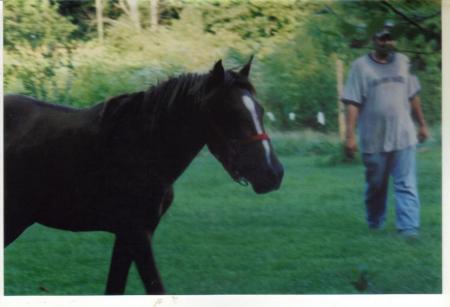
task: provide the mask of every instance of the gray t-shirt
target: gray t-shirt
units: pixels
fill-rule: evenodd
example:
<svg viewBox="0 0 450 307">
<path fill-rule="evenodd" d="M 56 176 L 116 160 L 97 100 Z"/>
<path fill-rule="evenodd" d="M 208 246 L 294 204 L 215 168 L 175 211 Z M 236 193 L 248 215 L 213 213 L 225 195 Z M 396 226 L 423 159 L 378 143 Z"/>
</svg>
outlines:
<svg viewBox="0 0 450 307">
<path fill-rule="evenodd" d="M 405 148 L 417 144 L 417 138 L 414 124 L 411 114 L 411 106 L 410 101 L 420 90 L 419 80 L 409 72 L 409 59 L 403 54 L 395 53 L 387 64 L 377 63 L 370 55 L 362 56 L 353 62 L 344 89 L 342 99 L 343 103 L 352 103 L 360 106 L 360 112 L 358 124 L 361 151 L 365 153 L 371 153 L 388 152 Z"/>
</svg>

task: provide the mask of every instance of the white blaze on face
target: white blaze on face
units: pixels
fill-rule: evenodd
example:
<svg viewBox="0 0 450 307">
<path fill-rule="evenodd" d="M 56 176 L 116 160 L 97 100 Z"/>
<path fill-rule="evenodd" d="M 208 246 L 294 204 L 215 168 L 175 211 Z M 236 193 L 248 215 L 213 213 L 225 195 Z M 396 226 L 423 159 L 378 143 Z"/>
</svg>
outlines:
<svg viewBox="0 0 450 307">
<path fill-rule="evenodd" d="M 262 126 L 258 118 L 256 110 L 255 103 L 251 97 L 247 95 L 243 95 L 242 98 L 243 102 L 245 106 L 249 111 L 251 115 L 255 128 L 257 134 L 261 134 L 263 133 Z M 270 146 L 268 140 L 263 140 L 262 142 L 264 150 L 265 150 L 266 159 L 268 164 L 271 165 L 270 152 Z"/>
</svg>

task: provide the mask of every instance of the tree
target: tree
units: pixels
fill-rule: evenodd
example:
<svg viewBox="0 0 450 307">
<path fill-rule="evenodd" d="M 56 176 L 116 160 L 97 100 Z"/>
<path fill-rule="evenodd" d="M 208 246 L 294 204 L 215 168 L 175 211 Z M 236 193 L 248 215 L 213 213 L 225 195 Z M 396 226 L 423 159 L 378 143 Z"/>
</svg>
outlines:
<svg viewBox="0 0 450 307">
<path fill-rule="evenodd" d="M 301 22 L 305 19 L 308 14 L 317 4 L 313 2 L 287 1 L 282 1 L 278 2 L 274 1 L 240 0 L 233 0 L 229 1 L 208 1 L 202 4 L 199 8 L 202 12 L 205 27 L 205 31 L 214 34 L 220 31 L 227 30 L 240 35 L 242 39 L 249 40 L 258 43 L 270 38 L 281 37 L 287 34 L 292 34 Z"/>
<path fill-rule="evenodd" d="M 94 22 L 96 17 L 96 0 L 84 1 L 51 0 L 50 1 L 51 4 L 57 6 L 57 12 L 71 22 L 76 28 L 72 34 L 73 38 L 84 41 L 91 39 L 98 36 L 97 31 L 96 23 Z M 110 6 L 107 5 L 111 0 L 106 1 L 102 0 L 103 8 L 104 10 L 106 4 L 106 8 Z"/>
<path fill-rule="evenodd" d="M 371 1 L 366 0 L 357 2 L 349 1 L 342 1 L 330 3 L 324 3 L 320 11 L 318 11 L 316 17 L 324 21 L 314 23 L 313 18 L 311 24 L 315 29 L 316 33 L 320 33 L 323 37 L 324 49 L 348 52 L 348 46 L 352 49 L 365 49 L 370 48 L 371 38 L 376 31 L 382 28 L 385 21 L 390 19 L 394 24 L 393 32 L 398 41 L 399 50 L 426 63 L 425 55 L 435 54 L 440 56 L 441 48 L 441 30 L 440 1 L 410 0 L 382 1 Z M 422 42 L 426 43 L 430 50 L 424 51 Z"/>
<path fill-rule="evenodd" d="M 74 47 L 73 34 L 76 28 L 72 23 L 59 14 L 57 5 L 53 5 L 47 0 L 19 0 L 15 1 L 6 1 L 4 11 L 4 24 L 5 30 L 4 37 L 5 49 L 4 56 L 5 60 L 4 71 L 4 78 L 7 85 L 13 80 L 18 80 L 21 84 L 20 92 L 44 99 L 51 97 L 61 100 L 70 85 L 69 79 L 56 78 L 56 72 L 61 69 L 72 70 L 71 54 Z M 67 72 L 66 76 L 71 75 Z"/>
<path fill-rule="evenodd" d="M 125 9 L 125 5 L 123 1 L 121 0 L 119 2 L 129 16 L 134 26 L 135 30 L 139 32 L 141 30 L 141 26 L 139 13 L 138 6 L 138 0 L 127 0 L 128 5 L 129 9 Z"/>
<path fill-rule="evenodd" d="M 150 26 L 152 29 L 156 29 L 158 25 L 159 21 L 158 20 L 158 0 L 150 0 Z"/>
<path fill-rule="evenodd" d="M 103 21 L 103 5 L 102 0 L 95 0 L 96 12 L 97 27 L 98 37 L 101 43 L 102 43 L 104 38 Z"/>
<path fill-rule="evenodd" d="M 291 128 L 306 127 L 329 130 L 335 130 L 337 123 L 336 118 L 337 113 L 336 104 L 337 99 L 334 68 L 335 62 L 332 57 L 325 53 L 318 42 L 308 33 L 306 28 L 299 28 L 294 38 L 276 46 L 273 51 L 262 58 L 262 71 L 257 87 L 262 89 L 261 96 L 267 110 L 276 115 L 278 127 L 284 129 Z M 316 117 L 318 112 L 323 112 L 327 120 L 327 126 L 323 127 L 317 123 Z M 297 114 L 295 120 L 289 120 L 290 112 Z"/>
<path fill-rule="evenodd" d="M 72 33 L 77 28 L 62 16 L 58 14 L 57 5 L 53 5 L 47 0 L 17 0 L 15 1 L 8 1 L 4 3 L 4 27 L 8 30 L 4 32 L 4 45 L 6 50 L 14 50 L 18 46 L 28 46 L 32 48 L 36 48 L 50 44 L 57 45 L 65 45 L 72 40 Z"/>
</svg>

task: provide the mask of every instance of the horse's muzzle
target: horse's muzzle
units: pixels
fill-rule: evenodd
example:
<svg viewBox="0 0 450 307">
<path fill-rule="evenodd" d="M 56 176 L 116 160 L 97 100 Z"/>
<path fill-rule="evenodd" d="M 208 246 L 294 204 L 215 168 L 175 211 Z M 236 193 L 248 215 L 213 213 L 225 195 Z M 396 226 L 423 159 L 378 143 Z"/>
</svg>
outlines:
<svg viewBox="0 0 450 307">
<path fill-rule="evenodd" d="M 284 174 L 284 169 L 282 165 L 278 163 L 275 167 L 268 169 L 263 175 L 262 173 L 258 180 L 254 182 L 250 181 L 252 185 L 253 190 L 258 194 L 262 194 L 270 192 L 279 189 L 281 185 Z"/>
</svg>

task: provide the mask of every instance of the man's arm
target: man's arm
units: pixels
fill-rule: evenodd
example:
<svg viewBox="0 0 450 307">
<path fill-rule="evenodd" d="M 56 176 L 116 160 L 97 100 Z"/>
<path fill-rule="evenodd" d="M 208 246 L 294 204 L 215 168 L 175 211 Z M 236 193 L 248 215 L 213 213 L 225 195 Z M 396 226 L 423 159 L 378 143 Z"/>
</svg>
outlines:
<svg viewBox="0 0 450 307">
<path fill-rule="evenodd" d="M 420 97 L 417 95 L 410 100 L 411 104 L 413 117 L 417 122 L 419 126 L 418 137 L 420 143 L 423 143 L 429 136 L 429 134 L 425 119 L 422 111 Z"/>
<path fill-rule="evenodd" d="M 359 115 L 359 107 L 352 103 L 346 103 L 346 128 L 345 147 L 346 155 L 351 158 L 353 158 L 354 154 L 357 150 L 357 146 L 355 134 L 356 123 Z"/>
</svg>

